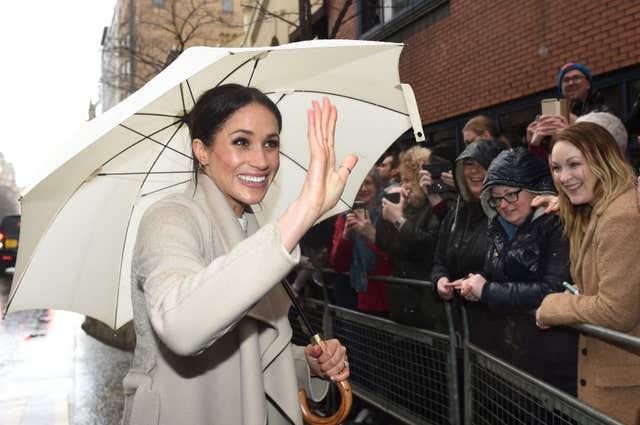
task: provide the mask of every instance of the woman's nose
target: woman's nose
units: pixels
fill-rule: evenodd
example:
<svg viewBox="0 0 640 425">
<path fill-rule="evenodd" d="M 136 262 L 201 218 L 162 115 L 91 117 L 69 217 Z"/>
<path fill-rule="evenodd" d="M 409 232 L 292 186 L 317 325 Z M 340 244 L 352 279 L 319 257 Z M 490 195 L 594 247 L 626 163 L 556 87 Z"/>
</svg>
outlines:
<svg viewBox="0 0 640 425">
<path fill-rule="evenodd" d="M 259 148 L 252 149 L 250 155 L 249 162 L 248 160 L 249 165 L 255 168 L 260 169 L 264 169 L 268 167 L 267 154 L 265 150 L 261 147 L 257 147 Z"/>
</svg>

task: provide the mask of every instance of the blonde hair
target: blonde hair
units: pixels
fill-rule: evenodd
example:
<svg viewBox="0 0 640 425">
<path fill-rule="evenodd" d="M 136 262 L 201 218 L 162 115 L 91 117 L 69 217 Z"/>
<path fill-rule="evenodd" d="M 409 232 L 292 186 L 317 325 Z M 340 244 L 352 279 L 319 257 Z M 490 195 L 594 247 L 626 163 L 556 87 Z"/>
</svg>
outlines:
<svg viewBox="0 0 640 425">
<path fill-rule="evenodd" d="M 557 141 L 565 141 L 579 149 L 585 159 L 586 163 L 597 179 L 594 188 L 594 200 L 591 204 L 573 205 L 562 189 L 555 175 L 553 177 L 560 201 L 560 208 L 559 213 L 564 226 L 564 233 L 570 242 L 571 263 L 575 264 L 590 218 L 592 211 L 600 209 L 607 205 L 616 197 L 635 183 L 635 175 L 632 168 L 624 158 L 616 142 L 610 133 L 599 125 L 587 122 L 582 122 L 567 127 L 553 138 L 550 147 L 551 153 Z"/>
<path fill-rule="evenodd" d="M 483 134 L 485 131 L 489 134 L 490 138 L 500 141 L 508 147 L 510 147 L 510 143 L 506 137 L 500 135 L 498 129 L 496 125 L 492 119 L 484 115 L 479 115 L 470 119 L 464 126 L 462 131 L 470 131 L 474 133 L 479 136 Z"/>
<path fill-rule="evenodd" d="M 431 150 L 420 145 L 416 145 L 400 153 L 399 158 L 400 166 L 409 170 L 413 173 L 412 192 L 410 203 L 415 206 L 422 204 L 425 200 L 426 196 L 420 187 L 419 182 L 420 179 L 419 172 L 422 168 L 422 165 L 430 163 L 431 155 Z"/>
</svg>

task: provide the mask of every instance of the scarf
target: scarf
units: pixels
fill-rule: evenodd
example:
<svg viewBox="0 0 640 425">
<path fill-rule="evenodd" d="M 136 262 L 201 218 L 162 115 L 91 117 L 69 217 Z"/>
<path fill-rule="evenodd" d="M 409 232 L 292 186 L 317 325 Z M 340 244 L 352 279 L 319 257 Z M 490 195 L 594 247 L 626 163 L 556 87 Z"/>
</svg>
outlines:
<svg viewBox="0 0 640 425">
<path fill-rule="evenodd" d="M 353 235 L 354 244 L 353 245 L 352 258 L 350 270 L 350 282 L 353 289 L 357 292 L 366 292 L 368 288 L 368 282 L 367 273 L 375 271 L 377 263 L 376 255 L 370 247 L 363 236 L 356 232 Z M 380 209 L 377 205 L 366 208 L 370 219 L 374 228 L 380 213 Z"/>
</svg>

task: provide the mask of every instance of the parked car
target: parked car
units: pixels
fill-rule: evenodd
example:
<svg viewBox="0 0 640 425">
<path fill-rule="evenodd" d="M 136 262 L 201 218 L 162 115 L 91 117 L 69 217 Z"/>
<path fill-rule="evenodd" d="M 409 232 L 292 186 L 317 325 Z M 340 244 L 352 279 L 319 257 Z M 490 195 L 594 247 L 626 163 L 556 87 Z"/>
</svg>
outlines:
<svg viewBox="0 0 640 425">
<path fill-rule="evenodd" d="M 4 273 L 7 268 L 14 267 L 15 265 L 17 253 L 21 219 L 21 215 L 9 215 L 4 217 L 0 223 L 0 273 Z"/>
</svg>

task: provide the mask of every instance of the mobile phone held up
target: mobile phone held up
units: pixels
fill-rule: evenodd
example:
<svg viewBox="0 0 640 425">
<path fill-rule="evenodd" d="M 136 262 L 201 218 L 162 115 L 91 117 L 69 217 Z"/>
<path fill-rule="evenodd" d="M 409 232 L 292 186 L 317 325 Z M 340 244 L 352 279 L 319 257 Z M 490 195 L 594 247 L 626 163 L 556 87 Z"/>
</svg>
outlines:
<svg viewBox="0 0 640 425">
<path fill-rule="evenodd" d="M 541 99 L 541 111 L 542 115 L 562 116 L 569 121 L 569 114 L 570 112 L 569 107 L 568 100 L 564 98 L 559 99 L 553 98 L 547 99 Z"/>
<path fill-rule="evenodd" d="M 366 208 L 364 203 L 360 201 L 355 201 L 352 208 L 353 212 L 357 214 L 361 217 L 364 217 Z"/>
<path fill-rule="evenodd" d="M 399 192 L 394 192 L 392 193 L 385 193 L 383 194 L 383 198 L 386 199 L 392 203 L 396 204 L 400 202 L 401 197 L 401 193 Z"/>
</svg>

